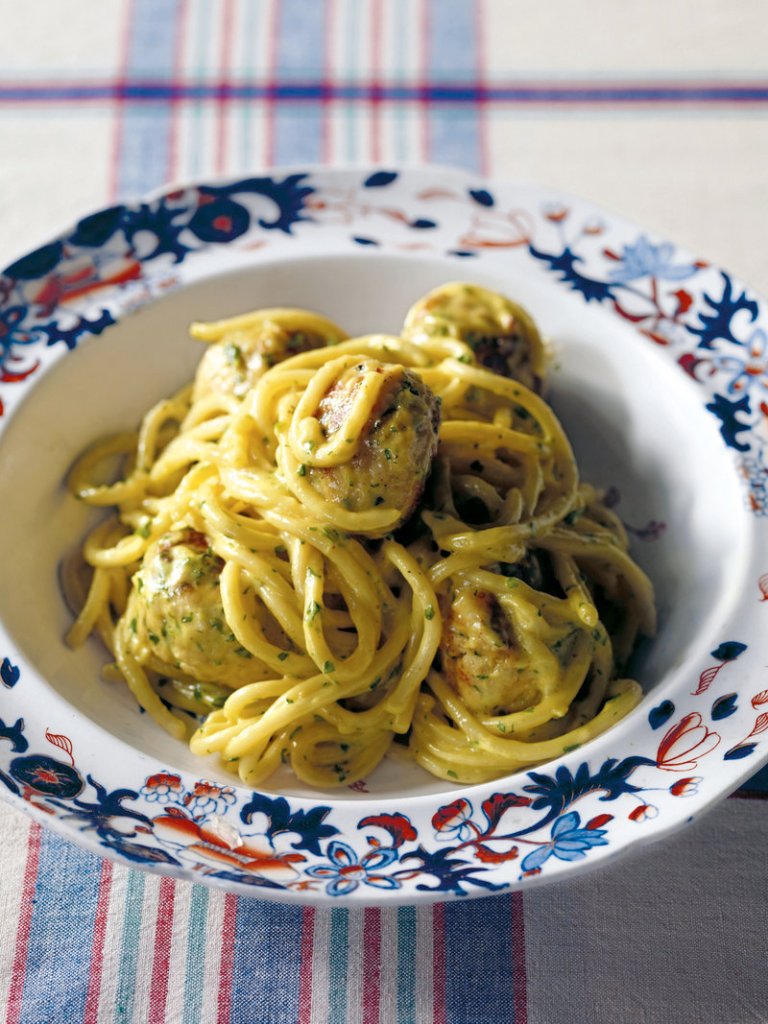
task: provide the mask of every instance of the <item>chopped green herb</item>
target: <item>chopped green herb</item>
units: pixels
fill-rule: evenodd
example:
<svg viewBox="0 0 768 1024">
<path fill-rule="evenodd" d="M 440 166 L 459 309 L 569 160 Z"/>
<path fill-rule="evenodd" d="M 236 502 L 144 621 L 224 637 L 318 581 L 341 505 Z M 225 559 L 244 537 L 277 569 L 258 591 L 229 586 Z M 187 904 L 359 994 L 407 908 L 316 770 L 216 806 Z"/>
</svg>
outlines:
<svg viewBox="0 0 768 1024">
<path fill-rule="evenodd" d="M 226 345 L 224 351 L 227 361 L 235 365 L 243 363 L 243 356 L 242 351 L 238 345 L 231 343 Z"/>
<path fill-rule="evenodd" d="M 335 667 L 332 661 L 326 660 L 323 666 L 323 672 L 327 674 L 335 671 Z"/>
<path fill-rule="evenodd" d="M 432 605 L 429 605 L 424 612 L 424 616 L 426 620 L 431 621 L 434 617 L 435 611 Z"/>
<path fill-rule="evenodd" d="M 301 478 L 306 476 L 307 469 L 305 464 L 301 464 L 297 469 L 297 473 Z"/>
<path fill-rule="evenodd" d="M 289 652 L 288 652 L 283 651 L 278 654 L 278 660 L 283 661 L 287 659 L 289 655 Z"/>
</svg>

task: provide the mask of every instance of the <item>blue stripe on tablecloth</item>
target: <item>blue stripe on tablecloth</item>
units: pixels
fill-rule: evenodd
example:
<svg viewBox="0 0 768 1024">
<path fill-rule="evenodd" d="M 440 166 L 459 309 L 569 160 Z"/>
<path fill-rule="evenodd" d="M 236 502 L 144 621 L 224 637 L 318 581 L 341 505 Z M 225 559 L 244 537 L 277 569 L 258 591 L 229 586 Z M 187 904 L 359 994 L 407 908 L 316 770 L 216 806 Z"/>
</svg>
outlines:
<svg viewBox="0 0 768 1024">
<path fill-rule="evenodd" d="M 246 43 L 240 47 L 240 68 L 244 76 L 251 76 L 256 69 L 253 55 L 259 33 L 265 31 L 266 0 L 250 0 L 242 13 L 241 31 Z M 254 129 L 252 119 L 252 112 L 248 104 L 244 103 L 240 112 L 240 165 L 249 170 L 253 165 L 253 139 Z"/>
<path fill-rule="evenodd" d="M 416 1012 L 415 991 L 416 969 L 416 909 L 412 906 L 398 908 L 397 981 L 397 1022 L 409 1022 L 415 1019 Z"/>
<path fill-rule="evenodd" d="M 42 834 L 37 887 L 31 923 L 21 1017 L 22 1024 L 40 1021 L 78 1021 L 83 1019 L 90 970 L 94 920 L 101 874 L 99 858 L 61 840 L 46 829 Z"/>
<path fill-rule="evenodd" d="M 453 902 L 445 905 L 445 954 L 446 1024 L 467 1024 L 468 1020 L 487 1021 L 496 1024 L 511 1024 L 514 1020 L 514 1004 L 512 996 L 512 944 L 509 896 L 501 896 L 466 902 Z M 468 1015 L 470 1008 L 478 1015 L 474 1018 Z"/>
<path fill-rule="evenodd" d="M 428 159 L 439 164 L 457 166 L 476 171 L 481 170 L 481 151 L 477 115 L 464 109 L 449 108 L 441 112 L 430 114 L 429 150 Z"/>
<path fill-rule="evenodd" d="M 353 4 L 345 9 L 347 16 L 343 31 L 344 36 L 343 63 L 344 75 L 353 80 L 359 78 L 365 72 L 360 69 L 364 62 L 361 51 L 362 29 L 361 25 L 363 8 L 363 4 Z M 350 101 L 343 110 L 344 124 L 344 142 L 343 159 L 351 162 L 360 159 L 365 159 L 368 155 L 359 152 L 360 138 L 358 112 L 354 103 Z M 352 100 L 352 94 L 348 93 L 347 98 Z"/>
<path fill-rule="evenodd" d="M 230 1024 L 275 1024 L 295 1020 L 298 1014 L 299 977 L 301 958 L 302 908 L 241 897 L 237 903 Z"/>
<path fill-rule="evenodd" d="M 163 184 L 167 177 L 169 148 L 171 133 L 172 101 L 175 93 L 167 84 L 163 91 L 163 79 L 172 77 L 174 70 L 174 54 L 176 49 L 180 0 L 134 0 L 134 5 L 126 71 L 126 102 L 122 114 L 120 149 L 121 157 L 116 183 L 117 194 L 122 196 L 139 194 Z M 157 79 L 158 94 L 139 104 L 132 103 L 130 82 L 143 78 Z"/>
<path fill-rule="evenodd" d="M 768 104 L 768 85 L 682 83 L 678 85 L 659 84 L 593 83 L 566 82 L 559 84 L 533 82 L 501 85 L 455 82 L 413 82 L 381 84 L 365 82 L 286 81 L 267 84 L 252 82 L 157 81 L 154 77 L 134 77 L 132 81 L 68 83 L 64 81 L 37 83 L 0 81 L 0 103 L 63 103 L 121 101 L 145 105 L 169 103 L 175 101 L 206 102 L 262 100 L 269 99 L 279 102 L 335 101 L 369 103 L 375 97 L 384 102 L 468 106 L 518 104 L 537 106 L 552 105 L 594 105 L 599 107 L 619 104 L 640 106 L 647 104 L 695 106 L 711 104 Z M 200 0 L 209 10 L 214 0 Z"/>
<path fill-rule="evenodd" d="M 425 41 L 427 58 L 426 77 L 431 81 L 455 83 L 474 79 L 477 74 L 477 24 L 476 9 L 473 0 L 426 0 L 429 38 Z M 465 167 L 471 170 L 479 170 L 482 162 L 479 110 L 472 107 L 449 105 L 428 109 L 427 158 L 442 163 Z"/>
<path fill-rule="evenodd" d="M 323 115 L 322 106 L 314 105 L 310 108 L 304 105 L 293 105 L 287 104 L 277 108 L 274 117 L 274 139 L 273 160 L 274 164 L 316 163 L 320 160 L 322 151 Z"/>
<path fill-rule="evenodd" d="M 475 83 L 477 73 L 475 28 L 477 15 L 475 0 L 429 0 L 430 5 L 429 16 L 430 35 L 429 46 L 429 76 L 432 81 L 453 83 L 462 82 Z"/>
<path fill-rule="evenodd" d="M 179 0 L 132 0 L 132 12 L 129 63 L 126 71 L 132 77 L 156 77 L 160 79 L 171 79 L 174 73 L 172 57 L 174 51 L 179 9 Z"/>
<path fill-rule="evenodd" d="M 203 995 L 203 985 L 205 966 L 206 942 L 208 935 L 206 928 L 209 900 L 209 892 L 204 886 L 194 885 L 190 895 L 190 906 L 188 924 L 187 949 L 184 982 L 184 997 L 183 1020 L 184 1024 L 198 1024 L 201 1018 Z"/>
<path fill-rule="evenodd" d="M 115 1005 L 115 1024 L 124 1024 L 133 1020 L 133 1008 L 144 896 L 145 886 L 145 875 L 138 871 L 132 871 L 128 876 L 128 882 L 124 898 L 125 906 L 122 935 L 120 945 L 120 963 Z"/>
<path fill-rule="evenodd" d="M 199 86 L 203 89 L 207 70 L 208 43 L 213 16 L 214 0 L 198 0 L 196 18 L 191 44 L 190 66 Z M 188 177 L 193 180 L 202 176 L 204 165 L 204 155 L 205 141 L 203 127 L 204 98 L 202 94 L 194 96 L 194 103 L 187 109 L 191 123 L 187 147 L 182 159 L 185 161 L 181 177 Z"/>
<path fill-rule="evenodd" d="M 325 62 L 326 0 L 281 0 L 279 16 L 280 21 L 275 64 L 276 78 L 298 81 L 305 81 L 323 77 Z"/>
<path fill-rule="evenodd" d="M 325 113 L 323 101 L 322 79 L 325 71 L 325 44 L 326 8 L 325 0 L 281 0 L 274 73 L 278 79 L 296 79 L 300 82 L 321 79 L 319 87 L 316 81 L 312 102 L 305 102 L 299 105 L 288 102 L 276 108 L 274 114 L 273 159 L 275 163 L 317 162 L 321 159 L 323 146 L 322 137 Z"/>
<path fill-rule="evenodd" d="M 390 73 L 395 83 L 402 83 L 405 76 L 404 45 L 400 42 L 405 39 L 405 33 L 409 30 L 408 13 L 407 5 L 411 0 L 392 0 L 392 41 L 385 51 L 390 53 Z M 401 105 L 391 105 L 390 114 L 394 119 L 395 125 L 393 134 L 394 156 L 395 161 L 401 163 L 406 162 L 408 158 L 405 111 Z"/>
<path fill-rule="evenodd" d="M 328 952 L 329 966 L 328 1024 L 346 1024 L 347 1016 L 347 977 L 348 955 L 348 911 L 343 908 L 332 908 L 331 913 L 330 939 Z"/>
</svg>

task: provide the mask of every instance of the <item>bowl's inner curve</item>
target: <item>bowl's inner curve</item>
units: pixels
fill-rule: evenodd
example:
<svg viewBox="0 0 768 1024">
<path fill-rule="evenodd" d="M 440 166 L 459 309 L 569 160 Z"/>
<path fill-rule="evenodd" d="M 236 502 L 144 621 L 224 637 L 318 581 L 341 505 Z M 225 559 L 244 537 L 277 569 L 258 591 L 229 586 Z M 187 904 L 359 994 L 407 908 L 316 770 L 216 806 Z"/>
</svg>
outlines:
<svg viewBox="0 0 768 1024">
<path fill-rule="evenodd" d="M 154 302 L 63 358 L 41 377 L 12 418 L 0 443 L 0 496 L 3 508 L 0 556 L 5 582 L 0 599 L 0 617 L 31 667 L 81 713 L 163 766 L 186 769 L 202 777 L 229 778 L 214 761 L 202 762 L 140 712 L 126 688 L 99 680 L 106 654 L 96 638 L 74 653 L 61 642 L 70 619 L 57 584 L 57 565 L 64 554 L 79 543 L 95 515 L 68 496 L 61 483 L 74 456 L 97 437 L 134 427 L 151 404 L 179 387 L 192 376 L 203 349 L 186 335 L 189 321 L 222 317 L 262 306 L 295 305 L 316 309 L 336 320 L 352 334 L 396 332 L 410 303 L 435 285 L 461 278 L 496 288 L 528 307 L 557 351 L 549 396 L 574 445 L 583 478 L 618 490 L 620 516 L 637 531 L 653 520 L 667 525 L 658 540 L 634 539 L 632 552 L 654 581 L 660 614 L 659 636 L 638 657 L 635 668 L 649 696 L 633 715 L 644 716 L 659 690 L 711 644 L 738 594 L 745 559 L 745 511 L 735 467 L 696 386 L 635 331 L 602 309 L 588 306 L 535 271 L 500 272 L 473 262 L 363 254 L 282 260 L 207 279 Z M 381 796 L 440 792 L 448 788 L 419 769 L 385 761 L 367 787 Z M 286 774 L 269 781 L 269 790 L 301 794 L 305 789 Z M 623 747 L 631 746 L 631 729 L 624 723 Z M 366 799 L 345 789 L 336 796 Z"/>
</svg>

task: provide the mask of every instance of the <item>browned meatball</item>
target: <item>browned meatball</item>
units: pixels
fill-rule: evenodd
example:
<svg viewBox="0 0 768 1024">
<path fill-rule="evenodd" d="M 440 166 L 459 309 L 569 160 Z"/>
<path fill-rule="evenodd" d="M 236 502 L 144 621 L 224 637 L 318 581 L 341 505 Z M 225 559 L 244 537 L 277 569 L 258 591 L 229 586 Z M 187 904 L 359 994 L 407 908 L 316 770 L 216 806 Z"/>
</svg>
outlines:
<svg viewBox="0 0 768 1024">
<path fill-rule="evenodd" d="M 329 468 L 312 467 L 308 472 L 309 484 L 327 501 L 337 503 L 349 511 L 362 512 L 384 506 L 400 510 L 400 518 L 390 529 L 394 529 L 410 516 L 421 495 L 437 448 L 440 417 L 439 401 L 415 373 L 402 367 L 383 364 L 371 359 L 364 359 L 342 375 L 320 402 L 318 418 L 326 437 L 342 429 L 365 376 L 372 373 L 384 375 L 385 381 L 363 431 L 363 439 L 355 454 L 348 462 Z"/>
<path fill-rule="evenodd" d="M 346 333 L 334 322 L 319 314 L 306 310 L 290 308 L 272 308 L 258 310 L 221 321 L 191 324 L 191 336 L 210 345 L 199 365 L 195 380 L 194 401 L 212 394 L 234 395 L 240 399 L 271 366 L 300 353 L 334 344 L 347 338 Z"/>
<path fill-rule="evenodd" d="M 480 716 L 509 713 L 536 703 L 537 679 L 530 669 L 526 655 L 517 642 L 513 624 L 495 595 L 465 585 L 454 592 L 445 611 L 443 633 L 440 650 L 444 675 L 466 705 Z"/>
<path fill-rule="evenodd" d="M 211 393 L 230 395 L 241 398 L 270 367 L 296 354 L 325 346 L 326 340 L 321 335 L 307 331 L 288 331 L 277 325 L 267 322 L 256 330 L 231 332 L 221 341 L 211 345 L 204 354 L 196 374 L 193 399 L 197 400 Z"/>
<path fill-rule="evenodd" d="M 461 341 L 471 349 L 478 363 L 495 373 L 515 379 L 534 390 L 541 391 L 547 359 L 544 346 L 535 323 L 527 311 L 500 294 L 476 285 L 453 283 L 435 289 L 413 306 L 406 317 L 404 335 L 414 341 L 445 338 Z"/>
<path fill-rule="evenodd" d="M 145 663 L 149 655 L 201 681 L 226 683 L 233 686 L 258 678 L 262 664 L 238 643 L 225 617 L 218 581 L 225 563 L 210 549 L 207 537 L 196 529 L 184 528 L 166 534 L 147 548 L 141 567 L 134 576 L 128 613 L 130 649 L 139 662 Z"/>
</svg>

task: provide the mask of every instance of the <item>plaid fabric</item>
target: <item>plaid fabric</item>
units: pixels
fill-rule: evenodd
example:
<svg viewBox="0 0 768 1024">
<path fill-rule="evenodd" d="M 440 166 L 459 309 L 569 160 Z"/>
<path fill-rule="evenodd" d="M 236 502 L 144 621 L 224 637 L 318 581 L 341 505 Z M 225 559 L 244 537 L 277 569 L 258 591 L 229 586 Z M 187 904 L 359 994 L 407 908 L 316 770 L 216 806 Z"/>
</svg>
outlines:
<svg viewBox="0 0 768 1024">
<path fill-rule="evenodd" d="M 768 150 L 765 12 L 760 0 L 630 4 L 468 0 L 129 0 L 96 6 L 84 0 L 3 5 L 0 74 L 0 257 L 10 259 L 46 238 L 52 228 L 113 198 L 138 194 L 169 181 L 248 171 L 260 165 L 355 161 L 447 163 L 556 185 L 612 207 L 731 267 L 763 291 L 768 281 L 764 171 Z M 424 907 L 381 910 L 304 909 L 242 899 L 132 871 L 80 851 L 8 808 L 0 808 L 4 842 L 0 846 L 0 1006 L 9 1024 L 76 1022 L 363 1024 L 549 1024 L 593 1022 L 708 1024 L 768 1021 L 766 898 L 768 887 L 768 771 L 685 833 L 578 881 L 521 894 Z"/>
</svg>

